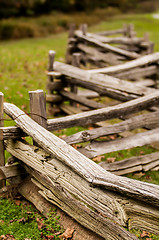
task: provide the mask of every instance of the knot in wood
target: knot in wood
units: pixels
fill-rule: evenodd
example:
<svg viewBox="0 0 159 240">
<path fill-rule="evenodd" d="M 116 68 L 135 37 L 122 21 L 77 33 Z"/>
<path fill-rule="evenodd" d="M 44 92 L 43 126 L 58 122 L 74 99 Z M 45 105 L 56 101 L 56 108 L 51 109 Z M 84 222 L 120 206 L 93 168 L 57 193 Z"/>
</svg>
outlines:
<svg viewBox="0 0 159 240">
<path fill-rule="evenodd" d="M 90 135 L 87 131 L 83 131 L 85 132 L 82 132 L 82 139 L 85 141 L 89 141 L 90 139 Z"/>
</svg>

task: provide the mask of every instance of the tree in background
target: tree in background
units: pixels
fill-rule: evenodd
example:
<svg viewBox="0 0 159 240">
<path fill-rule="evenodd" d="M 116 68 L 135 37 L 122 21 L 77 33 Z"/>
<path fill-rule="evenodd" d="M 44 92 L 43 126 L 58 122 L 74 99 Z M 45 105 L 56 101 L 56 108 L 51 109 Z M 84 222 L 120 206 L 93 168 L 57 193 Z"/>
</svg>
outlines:
<svg viewBox="0 0 159 240">
<path fill-rule="evenodd" d="M 159 0 L 99 0 L 65 0 L 13 0 L 0 0 L 0 18 L 7 18 L 13 16 L 24 16 L 37 15 L 51 12 L 52 11 L 61 11 L 65 12 L 76 11 L 88 11 L 92 10 L 96 8 L 103 8 L 111 6 L 114 7 L 121 9 L 123 11 L 131 9 L 135 9 L 140 8 L 141 10 L 145 3 L 148 6 L 154 6 L 154 4 Z M 149 8 L 146 10 L 150 10 Z"/>
</svg>

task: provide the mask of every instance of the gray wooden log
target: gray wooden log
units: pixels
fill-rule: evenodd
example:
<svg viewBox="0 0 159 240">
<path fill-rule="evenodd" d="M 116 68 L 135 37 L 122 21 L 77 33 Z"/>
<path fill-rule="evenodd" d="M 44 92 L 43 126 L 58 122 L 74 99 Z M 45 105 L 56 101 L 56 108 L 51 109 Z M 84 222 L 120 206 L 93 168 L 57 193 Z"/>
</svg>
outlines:
<svg viewBox="0 0 159 240">
<path fill-rule="evenodd" d="M 2 167 L 0 167 L 0 180 L 4 180 L 10 178 L 19 176 L 27 174 L 27 173 L 23 167 L 21 165 L 17 164 L 12 164 L 14 165 L 9 165 Z"/>
<path fill-rule="evenodd" d="M 157 74 L 158 70 L 158 67 L 154 65 L 150 66 L 141 68 L 136 68 L 132 69 L 117 73 L 111 73 L 112 76 L 123 79 L 135 80 L 139 80 L 139 78 L 144 77 L 149 77 L 155 74 Z"/>
<path fill-rule="evenodd" d="M 159 206 L 159 186 L 143 182 L 143 183 L 134 180 L 116 176 L 106 171 L 102 168 L 89 159 L 69 145 L 39 125 L 31 119 L 22 111 L 14 105 L 8 103 L 4 103 L 4 109 L 7 114 L 12 117 L 20 128 L 30 136 L 47 152 L 49 153 L 58 160 L 70 168 L 89 183 L 93 184 L 95 186 L 101 186 L 108 189 L 114 190 L 118 192 L 122 193 L 128 196 L 132 196 L 135 198 L 141 199 L 146 202 L 150 202 L 156 206 Z"/>
<path fill-rule="evenodd" d="M 10 137 L 10 139 L 14 138 L 25 137 L 26 135 L 21 129 L 15 126 L 10 126 L 12 127 L 0 127 L 0 131 L 3 131 L 3 140 L 9 139 Z"/>
<path fill-rule="evenodd" d="M 105 239 L 103 238 L 91 231 L 90 232 L 88 228 L 85 228 L 80 224 L 68 215 L 55 205 L 48 201 L 38 192 L 42 189 L 40 189 L 32 182 L 30 178 L 26 178 L 20 185 L 18 189 L 19 193 L 34 205 L 46 218 L 51 215 L 53 210 L 55 209 L 56 211 L 56 216 L 60 216 L 59 223 L 62 228 L 66 230 L 68 228 L 73 228 L 76 230 L 73 234 L 73 239 L 78 239 L 83 240 L 87 238 L 89 240 L 101 240 Z"/>
<path fill-rule="evenodd" d="M 98 122 L 115 118 L 121 118 L 128 115 L 148 108 L 157 105 L 159 102 L 159 93 L 157 90 L 155 93 L 133 100 L 130 101 L 125 103 L 119 104 L 115 106 L 103 108 L 104 109 L 93 110 L 88 112 L 84 112 L 76 115 L 68 116 L 56 119 L 49 119 L 48 122 L 48 130 L 51 131 L 59 129 L 68 128 L 74 126 L 78 126 L 92 124 Z"/>
<path fill-rule="evenodd" d="M 92 158 L 102 154 L 110 153 L 111 152 L 118 151 L 135 147 L 139 146 L 143 146 L 149 144 L 153 142 L 159 141 L 159 128 L 155 128 L 157 129 L 147 131 L 147 132 L 135 134 L 135 135 L 119 139 L 112 141 L 95 142 L 91 143 L 85 147 L 84 148 L 80 148 L 79 151 L 86 156 L 90 158 Z"/>
<path fill-rule="evenodd" d="M 59 105 L 59 108 L 64 112 L 69 115 L 81 113 L 82 112 L 81 108 L 77 107 L 79 108 L 73 106 L 62 103 L 62 104 Z"/>
<path fill-rule="evenodd" d="M 127 62 L 123 64 L 117 66 L 113 66 L 105 68 L 92 70 L 88 70 L 88 72 L 93 73 L 102 73 L 109 74 L 114 73 L 112 74 L 119 72 L 126 71 L 126 70 L 134 68 L 143 66 L 154 63 L 159 61 L 159 52 L 157 52 L 152 54 L 144 56 L 143 56 L 138 59 Z"/>
<path fill-rule="evenodd" d="M 95 98 L 99 97 L 99 94 L 96 92 L 91 90 L 85 89 L 79 89 L 78 92 L 78 96 L 82 96 L 88 98 L 88 99 Z"/>
<path fill-rule="evenodd" d="M 3 135 L 3 131 L 4 130 L 0 129 L 0 166 L 5 166 L 5 155 L 4 148 Z M 4 125 L 4 111 L 3 109 L 4 97 L 3 93 L 0 92 L 0 127 L 3 127 Z M 5 181 L 3 180 L 4 181 L 0 181 L 0 188 L 4 187 L 5 185 Z"/>
<path fill-rule="evenodd" d="M 47 74 L 49 76 L 51 76 L 57 79 L 61 79 L 62 76 L 63 75 L 58 72 L 56 72 L 52 70 L 50 71 L 48 71 Z M 50 83 L 52 83 L 51 81 Z"/>
<path fill-rule="evenodd" d="M 93 39 L 90 37 L 86 35 L 87 36 L 85 36 L 79 32 L 77 33 L 76 31 L 76 36 L 78 36 L 78 38 L 87 42 L 92 45 L 94 45 L 101 48 L 106 51 L 109 51 L 114 52 L 121 55 L 128 57 L 130 59 L 134 59 L 139 57 L 140 55 L 134 52 L 131 52 L 124 50 L 121 49 L 110 45 L 110 44 L 100 42 L 99 40 Z"/>
<path fill-rule="evenodd" d="M 134 87 L 133 83 L 118 79 L 107 75 L 99 74 L 91 74 L 90 72 L 68 65 L 59 62 L 55 62 L 54 65 L 55 70 L 69 77 L 68 80 L 66 77 L 66 81 L 71 82 L 72 82 L 71 78 L 73 78 L 74 83 L 86 88 L 97 91 L 101 94 L 106 94 L 117 91 L 118 90 L 128 93 L 136 94 L 139 96 L 146 94 L 147 94 L 153 91 L 152 89 L 144 87 Z"/>
<path fill-rule="evenodd" d="M 126 59 L 123 56 L 117 55 L 111 52 L 105 53 L 100 52 L 95 48 L 82 44 L 84 43 L 80 43 L 78 44 L 77 45 L 78 49 L 85 53 L 86 55 L 87 53 L 87 60 L 92 60 L 92 61 L 94 60 L 106 63 L 112 65 L 119 64 L 123 62 L 121 61 Z"/>
<path fill-rule="evenodd" d="M 157 208 L 136 200 L 135 201 L 130 198 L 127 198 L 118 194 L 98 187 L 94 188 L 85 180 L 57 159 L 51 159 L 44 151 L 17 141 L 14 143 L 9 140 L 6 144 L 8 150 L 13 153 L 24 162 L 27 170 L 36 180 L 34 183 L 41 189 L 40 193 L 49 201 L 57 205 L 86 227 L 91 229 L 106 239 L 133 239 L 133 235 L 125 235 L 127 232 L 118 225 L 126 225 L 132 218 L 132 222 L 135 214 L 137 217 L 141 216 L 142 221 L 139 219 L 139 226 L 145 229 L 150 229 L 151 224 L 153 227 L 153 231 L 158 233 L 158 226 L 159 212 Z M 116 230 L 112 233 L 114 226 Z M 116 224 L 114 225 L 113 219 L 115 220 Z M 71 201 L 71 205 L 67 203 Z M 129 218 L 126 217 L 128 213 Z M 141 208 L 142 210 L 142 217 L 141 214 Z M 124 204 L 126 200 L 127 204 Z"/>
<path fill-rule="evenodd" d="M 135 100 L 129 101 L 131 102 L 123 103 L 118 105 L 97 110 L 93 110 L 88 112 L 81 113 L 76 115 L 63 117 L 54 119 L 49 119 L 47 122 L 47 129 L 50 131 L 76 126 L 92 124 L 98 122 L 115 118 L 122 118 L 132 113 L 138 112 L 138 111 L 150 108 L 151 107 L 159 104 L 159 96 L 158 92 L 157 92 L 144 97 L 142 97 Z M 2 127 L 0 128 L 3 132 L 3 136 L 4 140 L 11 138 L 14 138 L 26 136 L 26 134 L 22 130 L 15 126 L 11 126 L 13 127 Z M 76 109 L 80 111 L 81 110 L 76 108 Z"/>
<path fill-rule="evenodd" d="M 149 164 L 152 163 L 157 166 L 159 163 L 159 152 L 154 152 L 154 153 L 138 156 L 133 157 L 119 161 L 117 161 L 113 163 L 103 162 L 99 163 L 100 167 L 101 166 L 108 171 L 109 171 L 115 174 L 120 175 L 121 175 L 132 172 L 132 168 L 135 167 L 137 167 L 138 171 L 147 171 L 151 169 L 146 168 L 149 166 L 150 168 Z M 134 170 L 136 171 L 135 168 Z M 153 169 L 153 166 L 152 167 Z"/>
<path fill-rule="evenodd" d="M 145 78 L 147 79 L 143 80 L 142 79 L 133 83 L 137 86 L 146 86 L 144 87 L 154 86 L 155 85 L 155 81 L 154 81 L 151 79 Z"/>
<path fill-rule="evenodd" d="M 122 34 L 125 33 L 126 30 L 124 29 L 119 29 L 115 30 L 111 30 L 99 32 L 96 32 L 97 35 L 106 36 L 114 35 L 118 34 Z"/>
<path fill-rule="evenodd" d="M 134 38 L 122 37 L 118 37 L 110 38 L 91 33 L 89 33 L 87 32 L 86 36 L 92 39 L 97 40 L 103 43 L 112 43 L 121 44 L 134 45 L 138 45 L 142 42 L 144 42 L 144 39 L 143 38 L 139 38 L 135 37 Z M 75 36 L 80 37 L 82 34 L 82 32 L 78 30 L 79 31 L 75 31 Z"/>
<path fill-rule="evenodd" d="M 73 100 L 73 101 L 81 104 L 85 106 L 89 106 L 87 107 L 94 109 L 101 108 L 105 107 L 104 104 L 91 100 L 88 99 L 84 97 L 80 96 L 79 96 L 76 94 L 72 92 L 68 92 L 63 90 L 59 92 L 61 93 L 60 94 L 64 97 L 68 98 L 69 100 Z"/>
<path fill-rule="evenodd" d="M 53 94 L 47 94 L 46 97 L 46 101 L 53 104 L 62 102 L 62 96 L 61 95 Z"/>
<path fill-rule="evenodd" d="M 129 131 L 138 128 L 143 128 L 141 127 L 149 128 L 149 125 L 156 125 L 158 122 L 159 116 L 159 112 L 151 112 L 153 113 L 144 114 L 137 116 L 131 118 L 120 123 L 115 124 L 104 127 L 97 128 L 90 130 L 85 130 L 66 137 L 62 140 L 65 140 L 68 144 L 72 144 L 77 143 L 90 141 L 94 139 L 98 138 L 102 136 L 107 136 L 107 135 L 120 133 L 125 131 Z"/>
<path fill-rule="evenodd" d="M 51 90 L 49 91 L 53 91 L 62 90 L 60 89 L 64 88 L 64 86 L 65 86 L 63 82 L 59 81 L 55 81 L 57 82 L 49 82 L 47 85 L 47 89 Z"/>
</svg>

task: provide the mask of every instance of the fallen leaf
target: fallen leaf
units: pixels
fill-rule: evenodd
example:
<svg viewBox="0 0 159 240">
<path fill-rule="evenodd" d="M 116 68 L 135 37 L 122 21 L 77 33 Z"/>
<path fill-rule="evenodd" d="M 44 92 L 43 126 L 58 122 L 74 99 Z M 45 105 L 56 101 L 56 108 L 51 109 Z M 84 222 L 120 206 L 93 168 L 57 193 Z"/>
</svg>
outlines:
<svg viewBox="0 0 159 240">
<path fill-rule="evenodd" d="M 111 163 L 115 162 L 116 158 L 117 157 L 109 157 L 111 158 L 107 158 L 107 162 L 110 163 Z"/>
<path fill-rule="evenodd" d="M 4 221 L 0 219 L 0 225 L 5 223 L 4 222 Z"/>
<path fill-rule="evenodd" d="M 140 154 L 143 155 L 144 153 L 144 151 L 140 151 Z"/>
<path fill-rule="evenodd" d="M 117 137 L 117 135 L 112 135 L 108 137 L 112 140 L 115 140 Z"/>
<path fill-rule="evenodd" d="M 1 235 L 0 238 L 2 240 L 16 240 L 13 235 L 9 234 L 5 234 L 7 235 Z"/>
<path fill-rule="evenodd" d="M 22 105 L 21 106 L 22 111 L 23 110 L 27 108 L 27 106 L 28 105 L 24 104 Z"/>
<path fill-rule="evenodd" d="M 106 158 L 103 156 L 98 156 L 92 159 L 97 162 L 101 162 L 103 158 Z"/>
<path fill-rule="evenodd" d="M 49 235 L 45 237 L 48 239 L 54 239 L 54 236 L 53 235 Z"/>
<path fill-rule="evenodd" d="M 17 206 L 20 206 L 21 202 L 20 200 L 16 200 L 15 203 Z"/>
<path fill-rule="evenodd" d="M 95 129 L 92 127 L 88 127 L 88 131 L 89 130 Z"/>
<path fill-rule="evenodd" d="M 75 149 L 83 147 L 79 144 L 74 144 L 71 146 L 75 148 Z"/>
<path fill-rule="evenodd" d="M 40 230 L 45 227 L 45 224 L 43 223 L 43 219 L 37 218 L 36 220 L 38 224 L 38 229 Z"/>
<path fill-rule="evenodd" d="M 61 235 L 58 237 L 62 239 L 67 239 L 72 238 L 74 231 L 75 231 L 74 228 L 70 229 L 72 228 L 67 228 L 65 232 Z"/>
<path fill-rule="evenodd" d="M 146 175 L 145 178 L 148 180 L 152 180 L 151 176 L 150 175 Z"/>
<path fill-rule="evenodd" d="M 146 231 L 143 231 L 140 236 L 141 238 L 148 237 L 149 237 L 150 233 Z"/>
<path fill-rule="evenodd" d="M 140 178 L 146 174 L 142 172 L 138 172 L 140 173 L 135 173 L 134 175 Z"/>
<path fill-rule="evenodd" d="M 25 223 L 27 221 L 24 217 L 22 218 L 17 220 L 17 222 L 21 223 Z"/>
<path fill-rule="evenodd" d="M 65 135 L 60 135 L 59 138 L 64 138 L 68 136 L 64 134 Z"/>
<path fill-rule="evenodd" d="M 26 212 L 26 214 L 31 215 L 34 213 L 32 212 L 28 212 L 30 211 Z"/>
</svg>

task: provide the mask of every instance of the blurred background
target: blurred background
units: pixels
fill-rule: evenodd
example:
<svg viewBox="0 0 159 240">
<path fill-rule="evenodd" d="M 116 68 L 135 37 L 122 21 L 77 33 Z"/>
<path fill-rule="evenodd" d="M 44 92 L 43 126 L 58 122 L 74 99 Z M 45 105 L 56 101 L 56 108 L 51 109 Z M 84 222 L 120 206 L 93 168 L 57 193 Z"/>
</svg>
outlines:
<svg viewBox="0 0 159 240">
<path fill-rule="evenodd" d="M 57 33 L 68 29 L 69 23 L 73 22 L 77 24 L 86 23 L 89 25 L 95 24 L 109 17 L 125 13 L 140 13 L 155 12 L 159 7 L 159 0 L 92 0 L 58 0 L 6 0 L 0 0 L 0 40 L 6 39 L 32 37 L 38 37 L 45 36 L 51 33 Z"/>
</svg>

